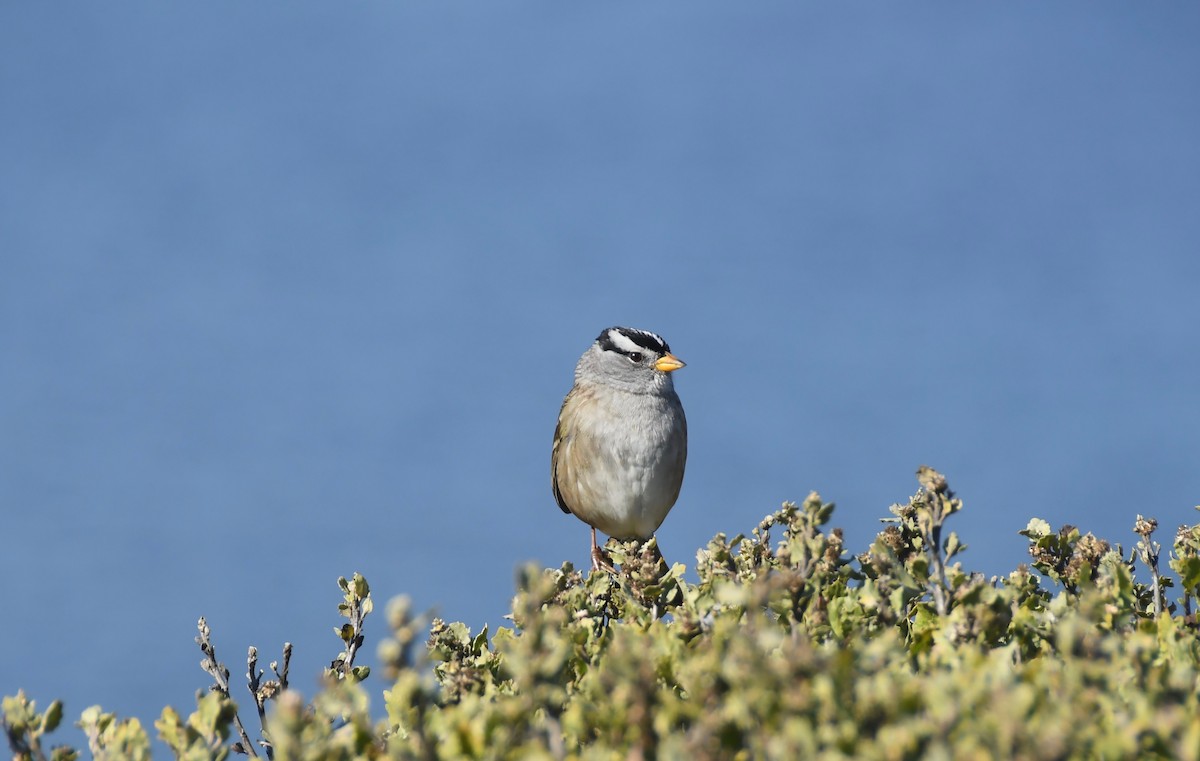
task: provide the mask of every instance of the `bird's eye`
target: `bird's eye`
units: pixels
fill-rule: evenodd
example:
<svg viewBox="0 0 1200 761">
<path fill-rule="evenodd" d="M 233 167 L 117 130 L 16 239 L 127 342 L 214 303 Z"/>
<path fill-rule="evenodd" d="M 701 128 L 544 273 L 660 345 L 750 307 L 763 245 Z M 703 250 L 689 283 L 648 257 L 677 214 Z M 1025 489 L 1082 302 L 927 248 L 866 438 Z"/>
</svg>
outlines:
<svg viewBox="0 0 1200 761">
<path fill-rule="evenodd" d="M 641 363 L 644 357 L 643 353 L 636 352 L 628 354 L 629 359 L 634 363 Z"/>
</svg>

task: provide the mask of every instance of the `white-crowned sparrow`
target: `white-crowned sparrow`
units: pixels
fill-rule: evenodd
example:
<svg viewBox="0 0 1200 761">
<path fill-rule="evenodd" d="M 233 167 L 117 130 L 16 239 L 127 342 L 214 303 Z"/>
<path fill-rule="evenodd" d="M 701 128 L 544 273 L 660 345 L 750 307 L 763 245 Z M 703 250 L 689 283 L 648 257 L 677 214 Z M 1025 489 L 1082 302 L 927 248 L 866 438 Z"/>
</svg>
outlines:
<svg viewBox="0 0 1200 761">
<path fill-rule="evenodd" d="M 577 363 L 574 384 L 563 403 L 555 432 L 551 463 L 553 492 L 559 507 L 590 525 L 592 568 L 612 567 L 596 543 L 596 529 L 616 539 L 647 539 L 657 530 L 679 495 L 685 468 L 687 448 L 686 420 L 670 374 L 685 364 L 670 353 L 668 344 L 656 334 L 623 326 L 605 329 Z"/>
</svg>

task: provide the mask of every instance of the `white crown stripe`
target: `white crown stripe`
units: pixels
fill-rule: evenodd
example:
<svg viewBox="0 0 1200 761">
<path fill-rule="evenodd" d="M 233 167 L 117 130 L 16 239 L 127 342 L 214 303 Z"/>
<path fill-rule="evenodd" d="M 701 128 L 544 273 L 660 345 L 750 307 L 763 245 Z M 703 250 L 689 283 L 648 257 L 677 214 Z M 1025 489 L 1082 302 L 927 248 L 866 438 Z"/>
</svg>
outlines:
<svg viewBox="0 0 1200 761">
<path fill-rule="evenodd" d="M 608 334 L 610 340 L 617 349 L 624 353 L 630 353 L 642 351 L 642 348 L 626 335 L 622 332 L 616 329 L 611 329 Z"/>
<path fill-rule="evenodd" d="M 670 352 L 670 348 L 662 338 L 656 334 L 646 331 L 626 327 L 614 326 L 603 331 L 597 339 L 597 343 L 602 350 L 611 351 L 628 356 L 645 353 L 661 356 Z"/>
</svg>

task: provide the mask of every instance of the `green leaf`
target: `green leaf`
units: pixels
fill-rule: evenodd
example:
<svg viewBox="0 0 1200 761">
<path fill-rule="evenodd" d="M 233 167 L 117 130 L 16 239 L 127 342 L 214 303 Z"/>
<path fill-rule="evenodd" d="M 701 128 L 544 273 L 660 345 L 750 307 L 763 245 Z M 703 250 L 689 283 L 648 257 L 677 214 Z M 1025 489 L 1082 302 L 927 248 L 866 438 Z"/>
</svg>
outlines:
<svg viewBox="0 0 1200 761">
<path fill-rule="evenodd" d="M 950 532 L 944 543 L 944 547 L 945 555 L 947 560 L 957 555 L 966 549 L 966 545 L 962 544 L 956 532 Z"/>
<path fill-rule="evenodd" d="M 49 706 L 43 716 L 41 722 L 41 731 L 44 733 L 53 732 L 60 724 L 63 714 L 63 705 L 61 700 L 55 700 Z"/>
<path fill-rule="evenodd" d="M 1183 590 L 1193 594 L 1197 594 L 1197 588 L 1200 587 L 1200 556 L 1187 556 L 1179 559 L 1172 567 L 1180 574 L 1180 585 Z"/>
<path fill-rule="evenodd" d="M 352 584 L 351 584 L 353 592 L 358 598 L 364 598 L 368 596 L 370 592 L 367 580 L 360 574 L 356 572 L 353 575 Z"/>
<path fill-rule="evenodd" d="M 486 624 L 477 635 L 471 640 L 470 647 L 472 653 L 477 655 L 487 649 L 487 642 L 489 630 Z"/>
</svg>

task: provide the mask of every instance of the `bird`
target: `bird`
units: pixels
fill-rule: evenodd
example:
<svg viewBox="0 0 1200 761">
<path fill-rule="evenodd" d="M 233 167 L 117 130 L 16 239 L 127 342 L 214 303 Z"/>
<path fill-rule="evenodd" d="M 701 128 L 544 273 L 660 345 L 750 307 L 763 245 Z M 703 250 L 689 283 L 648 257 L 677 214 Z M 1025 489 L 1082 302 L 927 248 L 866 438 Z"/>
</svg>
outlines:
<svg viewBox="0 0 1200 761">
<path fill-rule="evenodd" d="M 552 491 L 560 509 L 590 525 L 592 570 L 614 568 L 596 541 L 597 530 L 619 540 L 646 540 L 654 534 L 678 499 L 683 480 L 687 454 L 687 426 L 683 407 L 674 387 L 672 374 L 686 364 L 673 355 L 666 341 L 653 332 L 616 326 L 604 329 L 580 358 L 575 369 L 573 386 L 566 395 L 558 417 L 551 457 Z"/>
</svg>

